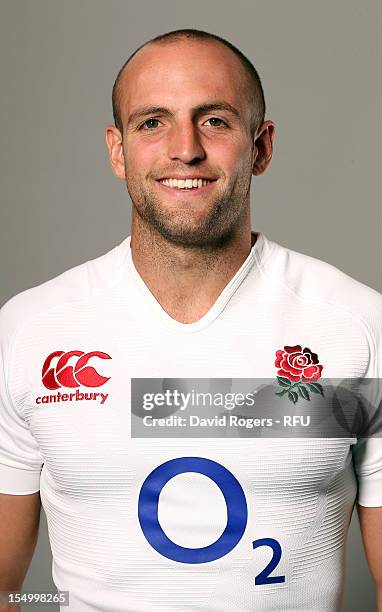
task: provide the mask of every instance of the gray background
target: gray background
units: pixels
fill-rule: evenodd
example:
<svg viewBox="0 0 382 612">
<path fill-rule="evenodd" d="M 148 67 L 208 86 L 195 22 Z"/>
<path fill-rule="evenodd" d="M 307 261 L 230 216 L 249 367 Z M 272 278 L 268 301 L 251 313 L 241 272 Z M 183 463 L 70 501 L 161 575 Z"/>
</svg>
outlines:
<svg viewBox="0 0 382 612">
<path fill-rule="evenodd" d="M 111 121 L 111 91 L 116 73 L 129 54 L 144 41 L 160 33 L 182 27 L 194 27 L 217 33 L 237 45 L 256 65 L 262 78 L 268 107 L 267 118 L 274 119 L 277 129 L 273 163 L 265 175 L 253 180 L 253 227 L 279 243 L 329 262 L 381 292 L 379 231 L 381 226 L 380 188 L 381 94 L 382 7 L 379 1 L 330 0 L 204 1 L 38 0 L 2 0 L 0 7 L 1 125 L 1 302 L 24 289 L 40 283 L 77 264 L 108 251 L 130 233 L 130 204 L 125 186 L 114 178 L 109 169 L 104 141 L 104 125 Z M 346 612 L 375 610 L 372 581 L 365 562 L 357 519 L 353 516 L 348 549 Z M 25 585 L 26 591 L 52 589 L 49 545 L 44 517 L 38 545 Z"/>
</svg>

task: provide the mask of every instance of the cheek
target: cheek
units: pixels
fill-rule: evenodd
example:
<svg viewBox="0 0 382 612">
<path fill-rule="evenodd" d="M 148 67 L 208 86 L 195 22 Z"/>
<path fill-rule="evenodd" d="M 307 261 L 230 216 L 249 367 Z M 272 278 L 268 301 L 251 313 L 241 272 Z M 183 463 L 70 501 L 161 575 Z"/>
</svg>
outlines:
<svg viewBox="0 0 382 612">
<path fill-rule="evenodd" d="M 241 144 L 230 141 L 228 142 L 223 140 L 219 142 L 216 141 L 212 143 L 211 141 L 205 146 L 206 156 L 206 162 L 212 167 L 219 168 L 223 171 L 225 175 L 233 177 L 242 174 L 248 166 L 249 157 L 248 152 Z"/>
<path fill-rule="evenodd" d="M 153 142 L 148 139 L 143 141 L 131 141 L 124 144 L 124 152 L 125 160 L 129 174 L 137 173 L 141 174 L 145 174 L 157 166 L 160 155 L 161 148 L 158 142 Z M 162 157 L 163 155 L 163 147 L 162 149 Z"/>
</svg>

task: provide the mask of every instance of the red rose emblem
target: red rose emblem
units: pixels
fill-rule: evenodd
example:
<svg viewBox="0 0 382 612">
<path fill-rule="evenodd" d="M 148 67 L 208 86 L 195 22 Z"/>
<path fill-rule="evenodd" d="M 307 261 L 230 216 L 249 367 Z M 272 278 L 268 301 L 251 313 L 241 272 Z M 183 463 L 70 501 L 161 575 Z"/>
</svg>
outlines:
<svg viewBox="0 0 382 612">
<path fill-rule="evenodd" d="M 304 382 L 317 381 L 321 376 L 323 366 L 319 364 L 319 360 L 317 354 L 312 352 L 308 347 L 302 348 L 300 344 L 295 346 L 284 346 L 284 350 L 276 350 L 276 356 L 275 365 L 278 369 L 277 374 L 280 376 L 285 377 L 294 382 L 300 381 Z"/>
</svg>

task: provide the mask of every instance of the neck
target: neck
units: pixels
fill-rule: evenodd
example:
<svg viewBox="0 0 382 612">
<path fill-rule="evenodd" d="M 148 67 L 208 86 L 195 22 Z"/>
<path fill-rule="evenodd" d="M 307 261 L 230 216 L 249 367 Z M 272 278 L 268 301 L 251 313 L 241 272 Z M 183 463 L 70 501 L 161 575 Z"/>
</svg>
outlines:
<svg viewBox="0 0 382 612">
<path fill-rule="evenodd" d="M 226 286 L 235 275 L 248 256 L 252 247 L 252 239 L 249 218 L 244 227 L 240 227 L 223 246 L 210 249 L 174 244 L 133 216 L 131 236 L 131 244 L 132 258 L 136 269 L 150 291 L 169 316 L 182 323 L 192 323 L 203 317 L 210 309 Z"/>
</svg>

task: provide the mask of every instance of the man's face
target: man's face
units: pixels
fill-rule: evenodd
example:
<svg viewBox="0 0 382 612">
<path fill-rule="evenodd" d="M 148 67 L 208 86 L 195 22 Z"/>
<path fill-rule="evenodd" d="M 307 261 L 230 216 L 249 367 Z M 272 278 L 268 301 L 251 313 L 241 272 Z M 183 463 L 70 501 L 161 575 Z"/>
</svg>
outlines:
<svg viewBox="0 0 382 612">
<path fill-rule="evenodd" d="M 191 246 L 207 247 L 227 239 L 248 213 L 254 146 L 250 130 L 251 113 L 248 81 L 245 71 L 234 54 L 222 45 L 208 42 L 182 41 L 176 43 L 161 45 L 149 45 L 136 54 L 127 68 L 122 80 L 121 114 L 123 125 L 123 152 L 126 183 L 136 214 L 168 240 L 174 243 Z M 164 184 L 163 179 L 209 179 L 208 185 L 183 189 L 173 181 Z M 136 115 L 143 106 L 163 109 Z M 228 109 L 200 108 L 213 104 L 225 104 Z"/>
</svg>

